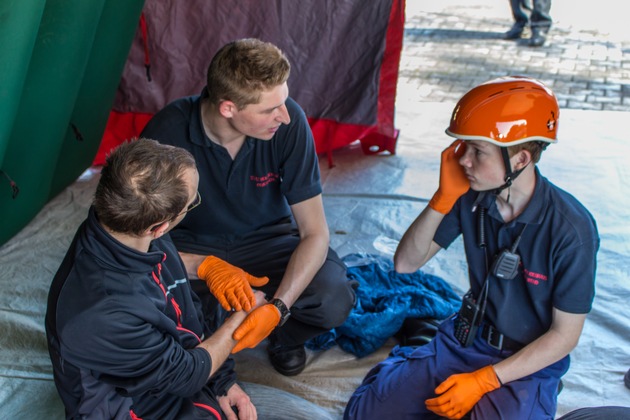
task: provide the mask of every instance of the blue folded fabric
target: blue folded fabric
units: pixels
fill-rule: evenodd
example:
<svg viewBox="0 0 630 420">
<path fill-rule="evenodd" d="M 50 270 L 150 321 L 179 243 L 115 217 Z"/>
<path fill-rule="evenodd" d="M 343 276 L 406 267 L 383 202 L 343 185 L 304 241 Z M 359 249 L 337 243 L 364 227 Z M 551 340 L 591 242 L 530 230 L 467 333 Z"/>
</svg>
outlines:
<svg viewBox="0 0 630 420">
<path fill-rule="evenodd" d="M 362 358 L 378 349 L 401 328 L 405 318 L 431 318 L 442 320 L 459 310 L 461 299 L 446 281 L 439 277 L 418 271 L 410 274 L 397 273 L 394 269 L 392 260 L 379 255 L 363 254 L 351 254 L 342 258 L 348 266 L 347 279 L 358 283 L 356 290 L 356 303 L 343 325 L 308 341 L 307 347 L 314 350 L 323 350 L 338 344 L 343 350 Z"/>
</svg>

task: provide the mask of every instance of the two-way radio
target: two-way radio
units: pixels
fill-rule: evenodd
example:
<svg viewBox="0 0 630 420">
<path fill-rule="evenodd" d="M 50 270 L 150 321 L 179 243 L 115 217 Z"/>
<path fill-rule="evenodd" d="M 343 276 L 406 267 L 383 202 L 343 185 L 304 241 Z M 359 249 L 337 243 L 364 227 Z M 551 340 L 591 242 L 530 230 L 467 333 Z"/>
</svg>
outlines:
<svg viewBox="0 0 630 420">
<path fill-rule="evenodd" d="M 472 289 L 467 292 L 462 299 L 462 305 L 454 324 L 455 329 L 454 334 L 456 338 L 462 346 L 467 347 L 471 345 L 482 322 L 484 317 L 489 285 L 489 275 L 487 275 L 480 293 L 479 299 L 475 299 Z M 500 279 L 511 280 L 517 276 L 520 263 L 520 257 L 516 251 L 527 225 L 526 223 L 513 244 L 509 249 L 502 250 L 494 259 L 489 272 Z M 485 221 L 486 209 L 479 206 L 478 233 L 478 245 L 483 248 L 486 255 L 486 268 L 488 268 L 488 262 L 485 233 Z M 479 196 L 473 207 L 473 211 L 477 208 L 476 204 L 481 200 Z"/>
</svg>

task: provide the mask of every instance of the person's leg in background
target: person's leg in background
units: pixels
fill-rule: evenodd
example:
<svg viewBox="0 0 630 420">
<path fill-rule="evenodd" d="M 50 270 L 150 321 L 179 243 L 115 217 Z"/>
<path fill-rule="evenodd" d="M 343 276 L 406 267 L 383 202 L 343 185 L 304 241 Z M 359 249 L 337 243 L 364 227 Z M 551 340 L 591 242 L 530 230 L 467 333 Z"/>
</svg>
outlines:
<svg viewBox="0 0 630 420">
<path fill-rule="evenodd" d="M 544 44 L 548 33 L 552 23 L 552 19 L 550 15 L 551 0 L 533 0 L 533 9 L 530 18 L 530 23 L 532 34 L 529 43 L 530 46 L 539 47 Z"/>
<path fill-rule="evenodd" d="M 524 0 L 510 0 L 510 5 L 514 19 L 514 23 L 511 29 L 505 33 L 504 38 L 509 40 L 516 39 L 520 38 L 525 28 L 529 22 L 529 18 L 527 13 L 524 10 L 528 8 Z"/>
</svg>

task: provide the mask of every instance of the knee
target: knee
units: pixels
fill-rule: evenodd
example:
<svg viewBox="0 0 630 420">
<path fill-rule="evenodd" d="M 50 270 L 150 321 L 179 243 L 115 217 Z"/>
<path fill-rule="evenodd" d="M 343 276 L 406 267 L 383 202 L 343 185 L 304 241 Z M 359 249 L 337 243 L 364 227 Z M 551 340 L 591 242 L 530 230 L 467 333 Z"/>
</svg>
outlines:
<svg viewBox="0 0 630 420">
<path fill-rule="evenodd" d="M 358 420 L 370 418 L 372 413 L 367 413 L 365 407 L 364 408 L 366 396 L 365 394 L 367 390 L 365 384 L 362 384 L 353 394 L 349 400 L 344 411 L 343 420 L 351 420 L 358 419 Z"/>
<path fill-rule="evenodd" d="M 353 307 L 356 299 L 354 290 L 348 281 L 344 281 L 326 290 L 323 294 L 321 303 L 323 312 L 325 314 L 323 327 L 329 329 L 338 327 L 344 323 Z"/>
<path fill-rule="evenodd" d="M 343 420 L 360 420 L 378 418 L 388 419 L 389 418 L 409 418 L 409 416 L 401 415 L 397 412 L 396 407 L 391 406 L 374 395 L 370 384 L 365 382 L 357 388 L 349 400 L 344 411 Z"/>
<path fill-rule="evenodd" d="M 360 419 L 361 417 L 357 414 L 359 410 L 358 405 L 358 401 L 359 397 L 355 394 L 350 399 L 347 404 L 347 405 L 343 414 L 343 420 L 345 420 Z"/>
<path fill-rule="evenodd" d="M 355 291 L 353 285 L 355 283 L 348 280 L 346 266 L 341 260 L 329 257 L 328 259 L 315 278 L 315 286 L 320 296 L 320 301 L 321 309 L 326 325 L 323 326 L 328 329 L 338 327 L 344 323 L 355 304 L 356 298 Z"/>
<path fill-rule="evenodd" d="M 299 300 L 300 311 L 308 312 L 310 317 L 317 320 L 317 325 L 326 329 L 330 329 L 338 327 L 344 323 L 353 307 L 356 299 L 354 290 L 351 284 L 347 279 L 344 270 L 342 276 L 320 275 L 323 273 L 318 274 Z"/>
</svg>

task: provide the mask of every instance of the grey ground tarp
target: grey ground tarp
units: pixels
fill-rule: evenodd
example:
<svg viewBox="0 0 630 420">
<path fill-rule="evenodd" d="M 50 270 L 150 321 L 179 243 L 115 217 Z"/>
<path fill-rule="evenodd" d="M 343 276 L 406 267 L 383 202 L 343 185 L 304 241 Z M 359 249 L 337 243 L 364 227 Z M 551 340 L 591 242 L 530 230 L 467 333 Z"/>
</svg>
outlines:
<svg viewBox="0 0 630 420">
<path fill-rule="evenodd" d="M 592 312 L 588 315 L 582 337 L 572 356 L 571 368 L 564 378 L 564 389 L 559 397 L 558 417 L 580 407 L 630 405 L 630 392 L 623 384 L 624 373 L 630 368 L 630 326 L 628 319 L 630 256 L 627 210 L 630 206 L 630 185 L 626 180 L 630 145 L 624 136 L 626 114 L 613 112 L 562 110 L 559 143 L 549 147 L 541 158 L 540 169 L 548 178 L 580 199 L 596 218 L 601 238 L 601 248 L 598 255 L 597 290 Z M 0 249 L 0 349 L 0 418 L 62 420 L 63 411 L 52 381 L 52 374 L 45 342 L 43 322 L 48 288 L 78 225 L 84 219 L 96 185 L 97 174 L 88 173 L 48 204 L 28 226 Z M 406 102 L 404 96 L 398 102 L 397 118 L 401 127 L 400 154 L 392 156 L 365 156 L 358 145 L 336 151 L 336 167 L 330 168 L 321 160 L 325 210 L 331 234 L 331 245 L 343 256 L 354 253 L 379 254 L 390 258 L 404 231 L 423 208 L 437 187 L 441 149 L 450 141 L 443 132 L 453 104 Z M 241 380 L 273 386 L 310 400 L 330 411 L 334 418 L 340 418 L 348 398 L 371 367 L 385 358 L 394 343 L 393 338 L 377 351 L 360 359 L 336 346 L 324 351 L 307 351 L 307 368 L 296 377 L 286 377 L 274 371 L 267 359 L 264 342 L 255 349 L 248 349 L 236 354 L 236 369 Z M 467 272 L 461 240 L 440 252 L 423 270 L 446 280 L 460 296 L 466 290 Z M 593 133 L 597 133 L 597 147 L 593 147 Z"/>
</svg>

